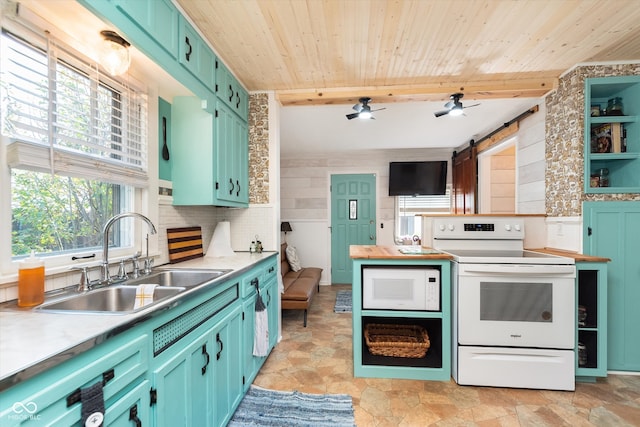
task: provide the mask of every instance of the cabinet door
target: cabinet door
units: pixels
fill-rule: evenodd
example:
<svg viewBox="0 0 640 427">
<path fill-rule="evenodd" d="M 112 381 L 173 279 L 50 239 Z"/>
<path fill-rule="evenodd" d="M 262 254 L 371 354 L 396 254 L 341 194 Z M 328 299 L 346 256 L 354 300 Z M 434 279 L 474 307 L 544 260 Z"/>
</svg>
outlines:
<svg viewBox="0 0 640 427">
<path fill-rule="evenodd" d="M 216 103 L 216 130 L 216 166 L 218 187 L 217 194 L 218 200 L 231 202 L 230 206 L 245 206 L 248 202 L 248 136 L 247 125 L 224 103 L 219 100 Z"/>
<path fill-rule="evenodd" d="M 607 269 L 607 263 L 583 262 L 585 263 L 576 263 L 577 274 L 576 281 L 577 318 L 576 351 L 576 377 L 607 377 L 607 279 L 606 275 Z"/>
<path fill-rule="evenodd" d="M 640 272 L 638 268 L 638 255 L 640 251 L 640 201 L 624 201 L 622 202 L 587 202 L 583 203 L 584 227 L 583 239 L 585 254 L 609 258 L 611 261 L 607 267 L 608 307 L 607 326 L 608 349 L 607 360 L 609 370 L 632 371 L 640 372 L 640 341 L 638 337 L 637 303 L 640 299 Z"/>
<path fill-rule="evenodd" d="M 189 345 L 173 356 L 153 372 L 153 380 L 157 395 L 157 401 L 154 406 L 156 425 L 169 427 L 178 426 L 187 426 L 202 427 L 214 425 L 212 407 L 214 398 L 213 391 L 213 360 L 216 349 L 210 330 L 191 341 Z"/>
<path fill-rule="evenodd" d="M 181 16 L 179 28 L 180 29 L 179 42 L 179 59 L 180 63 L 213 92 L 215 87 L 215 56 L 204 41 L 200 37 L 196 30 Z"/>
<path fill-rule="evenodd" d="M 242 354 L 243 364 L 244 390 L 248 390 L 255 377 L 256 373 L 260 366 L 263 358 L 258 358 L 253 355 L 253 348 L 255 328 L 255 311 L 256 293 L 244 300 L 243 305 L 243 310 L 244 314 L 243 321 L 243 328 L 242 332 L 243 340 Z"/>
<path fill-rule="evenodd" d="M 214 372 L 214 412 L 213 419 L 216 426 L 226 425 L 240 401 L 244 392 L 242 381 L 243 372 L 242 343 L 241 337 L 242 329 L 242 308 L 238 306 L 213 327 L 212 334 L 214 338 L 214 351 L 211 355 Z"/>
<path fill-rule="evenodd" d="M 142 426 L 150 426 L 150 409 L 149 396 L 150 382 L 145 380 L 106 409 L 104 426 L 113 427 L 133 427 L 138 424 L 135 422 L 140 422 Z"/>
<path fill-rule="evenodd" d="M 223 63 L 219 60 L 217 60 L 215 65 L 216 71 L 216 96 L 220 99 L 246 123 L 248 116 L 248 94 Z"/>
<path fill-rule="evenodd" d="M 279 306 L 279 299 L 278 284 L 274 277 L 265 284 L 263 292 L 263 297 L 265 304 L 267 307 L 269 326 L 269 350 L 273 349 L 277 341 L 278 336 Z"/>
<path fill-rule="evenodd" d="M 154 39 L 156 43 L 169 53 L 175 59 L 178 54 L 178 18 L 179 14 L 177 9 L 170 0 L 117 0 L 116 6 L 135 23 Z"/>
</svg>

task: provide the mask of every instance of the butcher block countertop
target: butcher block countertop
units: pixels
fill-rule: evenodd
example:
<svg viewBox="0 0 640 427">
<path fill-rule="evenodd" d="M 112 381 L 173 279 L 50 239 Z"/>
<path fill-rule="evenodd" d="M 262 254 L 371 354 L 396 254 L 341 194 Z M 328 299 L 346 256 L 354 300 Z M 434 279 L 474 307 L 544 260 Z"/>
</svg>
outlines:
<svg viewBox="0 0 640 427">
<path fill-rule="evenodd" d="M 444 259 L 449 260 L 454 258 L 451 255 L 440 252 L 431 248 L 413 245 L 401 246 L 364 245 L 350 245 L 350 257 L 353 259 L 416 259 L 435 260 Z"/>
<path fill-rule="evenodd" d="M 539 252 L 551 255 L 564 256 L 562 257 L 573 258 L 577 262 L 608 262 L 612 261 L 608 258 L 594 256 L 577 253 L 575 252 L 558 249 L 545 247 L 545 248 L 526 249 L 532 251 Z"/>
</svg>

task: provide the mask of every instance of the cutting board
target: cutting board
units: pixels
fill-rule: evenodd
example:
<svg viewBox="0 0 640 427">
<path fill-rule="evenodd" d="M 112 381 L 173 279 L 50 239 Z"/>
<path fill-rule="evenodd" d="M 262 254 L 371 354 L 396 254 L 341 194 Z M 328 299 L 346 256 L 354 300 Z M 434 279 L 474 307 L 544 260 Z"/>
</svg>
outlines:
<svg viewBox="0 0 640 427">
<path fill-rule="evenodd" d="M 193 226 L 195 227 L 168 228 L 167 231 L 169 258 L 169 262 L 172 264 L 204 256 L 203 251 L 202 230 L 200 226 Z"/>
</svg>

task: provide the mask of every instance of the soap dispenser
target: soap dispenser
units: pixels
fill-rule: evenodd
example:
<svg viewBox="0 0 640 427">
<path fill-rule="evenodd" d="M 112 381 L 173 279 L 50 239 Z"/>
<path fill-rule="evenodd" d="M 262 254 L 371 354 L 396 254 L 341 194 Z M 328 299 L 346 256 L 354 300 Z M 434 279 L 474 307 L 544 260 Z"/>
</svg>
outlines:
<svg viewBox="0 0 640 427">
<path fill-rule="evenodd" d="M 31 307 L 43 303 L 44 299 L 44 262 L 35 256 L 32 250 L 31 256 L 20 262 L 18 276 L 18 306 L 23 307 Z"/>
</svg>

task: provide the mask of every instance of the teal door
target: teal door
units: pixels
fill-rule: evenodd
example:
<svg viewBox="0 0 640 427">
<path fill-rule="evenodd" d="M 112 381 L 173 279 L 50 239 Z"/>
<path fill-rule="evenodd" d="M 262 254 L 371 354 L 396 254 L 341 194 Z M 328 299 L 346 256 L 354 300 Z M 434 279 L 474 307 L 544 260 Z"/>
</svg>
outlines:
<svg viewBox="0 0 640 427">
<path fill-rule="evenodd" d="M 349 245 L 376 245 L 376 178 L 374 174 L 350 174 L 348 175 L 331 175 L 331 269 L 332 283 L 341 284 L 352 284 L 352 264 L 349 254 Z"/>
<path fill-rule="evenodd" d="M 638 326 L 638 305 L 640 301 L 640 221 L 640 202 L 625 201 L 621 202 L 585 202 L 583 206 L 584 224 L 584 253 L 612 259 L 607 268 L 608 300 L 608 333 L 607 354 L 609 370 L 640 371 L 640 330 Z"/>
</svg>

